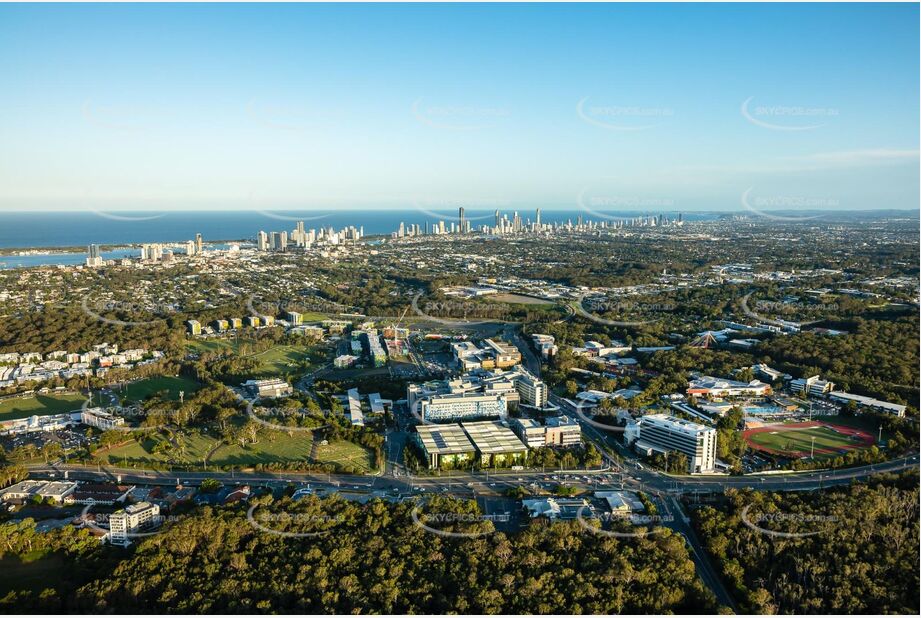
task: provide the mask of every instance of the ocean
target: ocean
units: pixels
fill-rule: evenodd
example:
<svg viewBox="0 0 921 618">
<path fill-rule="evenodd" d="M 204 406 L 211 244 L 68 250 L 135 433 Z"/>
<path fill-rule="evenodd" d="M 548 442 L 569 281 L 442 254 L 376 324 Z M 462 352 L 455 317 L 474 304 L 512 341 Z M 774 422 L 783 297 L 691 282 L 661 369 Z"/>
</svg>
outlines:
<svg viewBox="0 0 921 618">
<path fill-rule="evenodd" d="M 332 227 L 338 230 L 348 226 L 363 227 L 365 235 L 387 235 L 397 230 L 400 223 L 423 225 L 443 220 L 448 224 L 457 220 L 457 210 L 355 210 L 342 209 L 333 211 L 178 211 L 144 212 L 85 211 L 81 212 L 0 212 L 0 249 L 49 249 L 53 251 L 32 251 L 26 254 L 0 255 L 0 268 L 9 268 L 55 264 L 77 264 L 85 262 L 85 246 L 90 244 L 109 245 L 114 250 L 102 252 L 105 259 L 138 255 L 138 249 L 124 246 L 143 243 L 179 243 L 194 239 L 197 233 L 201 233 L 206 243 L 222 240 L 253 241 L 260 230 L 268 232 L 294 229 L 297 221 L 302 220 L 306 229 Z M 581 212 L 574 210 L 542 210 L 541 219 L 543 223 L 576 221 Z M 466 217 L 474 228 L 494 222 L 494 210 L 467 210 Z M 581 213 L 585 220 L 621 219 L 657 213 L 615 212 Z M 716 215 L 704 213 L 684 214 L 686 220 L 710 219 Z M 520 212 L 523 221 L 535 218 L 534 210 Z M 79 252 L 59 252 L 54 248 L 79 247 Z M 665 216 L 674 219 L 677 213 L 667 212 Z M 513 211 L 502 210 L 510 219 Z"/>
</svg>

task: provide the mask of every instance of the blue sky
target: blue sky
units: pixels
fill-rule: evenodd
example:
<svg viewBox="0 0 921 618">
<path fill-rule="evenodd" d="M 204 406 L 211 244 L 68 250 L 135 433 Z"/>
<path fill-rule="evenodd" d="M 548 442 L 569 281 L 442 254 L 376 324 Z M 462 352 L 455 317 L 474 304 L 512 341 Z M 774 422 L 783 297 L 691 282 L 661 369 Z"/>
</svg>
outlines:
<svg viewBox="0 0 921 618">
<path fill-rule="evenodd" d="M 0 16 L 0 209 L 120 209 L 401 207 L 463 203 L 475 207 L 626 208 L 677 210 L 730 210 L 789 206 L 845 209 L 918 208 L 919 30 L 917 5 L 580 5 L 1 5 Z"/>
</svg>

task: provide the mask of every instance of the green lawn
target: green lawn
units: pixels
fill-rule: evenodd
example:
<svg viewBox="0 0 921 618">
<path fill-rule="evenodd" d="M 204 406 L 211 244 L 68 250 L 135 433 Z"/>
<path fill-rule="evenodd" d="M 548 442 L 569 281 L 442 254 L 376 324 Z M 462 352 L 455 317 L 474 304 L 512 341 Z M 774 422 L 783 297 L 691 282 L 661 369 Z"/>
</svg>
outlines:
<svg viewBox="0 0 921 618">
<path fill-rule="evenodd" d="M 235 341 L 232 339 L 196 339 L 188 341 L 187 346 L 198 353 L 211 352 L 218 352 L 233 349 L 235 345 Z"/>
<path fill-rule="evenodd" d="M 122 445 L 97 454 L 97 461 L 109 465 L 161 468 L 177 465 L 200 467 L 205 456 L 215 448 L 208 462 L 209 467 L 219 467 L 232 466 L 246 468 L 261 464 L 275 464 L 287 462 L 308 462 L 315 435 L 310 431 L 293 431 L 290 436 L 284 432 L 261 429 L 256 443 L 242 446 L 238 443 L 223 445 L 218 437 L 199 433 L 184 434 L 185 451 L 154 452 L 155 445 L 165 439 L 166 434 L 162 432 L 138 442 L 134 440 Z M 373 463 L 373 452 L 359 445 L 345 441 L 337 441 L 325 446 L 317 446 L 317 463 L 336 463 L 353 467 L 362 472 L 370 470 Z"/>
<path fill-rule="evenodd" d="M 169 454 L 162 452 L 154 453 L 153 450 L 157 443 L 166 439 L 166 434 L 159 432 L 153 436 L 145 438 L 140 442 L 132 440 L 124 445 L 96 453 L 96 458 L 103 463 L 111 465 L 133 465 L 160 467 L 165 467 L 173 463 L 185 465 L 201 465 L 204 457 L 219 441 L 217 437 L 199 433 L 183 434 L 184 451 L 170 451 L 175 453 L 175 458 L 171 458 Z"/>
<path fill-rule="evenodd" d="M 263 352 L 251 355 L 251 357 L 259 362 L 259 366 L 256 370 L 257 377 L 274 377 L 281 376 L 297 368 L 299 362 L 311 359 L 311 348 L 303 346 L 277 345 Z"/>
<path fill-rule="evenodd" d="M 126 385 L 123 390 L 118 391 L 118 396 L 129 401 L 142 401 L 151 395 L 163 391 L 168 391 L 167 399 L 175 401 L 179 399 L 179 392 L 183 391 L 187 398 L 202 386 L 197 382 L 191 379 L 183 377 L 159 376 L 137 381 Z"/>
<path fill-rule="evenodd" d="M 239 466 L 246 467 L 262 464 L 302 461 L 307 461 L 309 456 L 313 439 L 313 433 L 309 431 L 296 431 L 289 435 L 279 432 L 261 432 L 257 443 L 242 447 L 238 444 L 226 445 L 217 450 L 209 462 L 213 465 L 218 466 Z"/>
<path fill-rule="evenodd" d="M 321 463 L 337 463 L 354 467 L 361 472 L 366 472 L 371 470 L 373 463 L 373 455 L 371 451 L 360 445 L 345 441 L 337 441 L 325 446 L 318 446 L 317 460 Z"/>
<path fill-rule="evenodd" d="M 324 361 L 327 356 L 327 351 L 324 345 L 286 345 L 278 344 L 262 352 L 245 354 L 247 357 L 256 360 L 259 364 L 255 370 L 252 377 L 257 378 L 280 377 L 297 369 L 299 362 L 306 360 L 311 361 L 311 365 L 316 365 Z M 237 343 L 231 339 L 215 339 L 213 340 L 195 340 L 188 343 L 189 348 L 199 353 L 229 351 L 237 348 Z M 245 352 L 253 347 L 251 342 L 241 340 L 238 345 Z"/>
<path fill-rule="evenodd" d="M 302 316 L 302 320 L 304 324 L 308 324 L 311 322 L 320 322 L 324 320 L 329 319 L 329 315 L 321 313 L 308 311 L 306 312 L 301 312 Z"/>
<path fill-rule="evenodd" d="M 755 446 L 761 446 L 783 452 L 796 453 L 810 453 L 814 441 L 815 450 L 827 449 L 835 451 L 836 456 L 841 449 L 860 447 L 862 442 L 838 433 L 828 427 L 813 427 L 798 429 L 791 428 L 787 429 L 779 428 L 775 431 L 756 433 L 748 435 L 747 439 Z"/>
<path fill-rule="evenodd" d="M 75 394 L 58 394 L 38 395 L 22 398 L 14 398 L 3 400 L 0 404 L 0 420 L 12 420 L 26 418 L 35 415 L 48 415 L 79 411 L 86 400 L 86 396 Z"/>
</svg>

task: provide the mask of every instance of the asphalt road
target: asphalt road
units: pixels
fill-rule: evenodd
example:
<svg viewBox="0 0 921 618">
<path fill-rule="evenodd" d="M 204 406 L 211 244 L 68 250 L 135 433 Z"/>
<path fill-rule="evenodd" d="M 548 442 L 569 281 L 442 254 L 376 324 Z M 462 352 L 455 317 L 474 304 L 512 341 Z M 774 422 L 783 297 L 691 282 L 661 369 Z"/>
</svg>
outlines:
<svg viewBox="0 0 921 618">
<path fill-rule="evenodd" d="M 883 463 L 846 469 L 773 475 L 722 476 L 718 477 L 673 476 L 646 469 L 639 469 L 632 463 L 621 464 L 618 468 L 597 470 L 454 471 L 437 476 L 383 475 L 379 476 L 326 474 L 306 472 L 245 472 L 203 471 L 189 472 L 144 470 L 103 466 L 89 467 L 71 465 L 37 464 L 28 466 L 30 473 L 37 477 L 46 477 L 52 474 L 61 479 L 66 471 L 73 480 L 116 480 L 119 476 L 123 483 L 175 484 L 177 479 L 182 483 L 194 485 L 207 478 L 214 478 L 224 482 L 259 483 L 284 481 L 380 489 L 406 489 L 408 485 L 429 489 L 458 484 L 483 483 L 500 489 L 533 483 L 557 483 L 553 476 L 568 475 L 564 482 L 587 489 L 620 488 L 622 483 L 625 489 L 677 496 L 691 493 L 720 492 L 726 487 L 779 491 L 805 491 L 845 484 L 876 474 L 908 470 L 918 466 L 918 454 Z"/>
<path fill-rule="evenodd" d="M 663 518 L 662 525 L 674 531 L 684 537 L 687 543 L 691 557 L 695 564 L 696 571 L 704 583 L 715 595 L 719 603 L 723 606 L 731 608 L 734 612 L 738 612 L 737 604 L 720 578 L 696 533 L 691 525 L 690 520 L 683 510 L 677 498 L 673 496 L 656 497 L 653 500 Z"/>
</svg>

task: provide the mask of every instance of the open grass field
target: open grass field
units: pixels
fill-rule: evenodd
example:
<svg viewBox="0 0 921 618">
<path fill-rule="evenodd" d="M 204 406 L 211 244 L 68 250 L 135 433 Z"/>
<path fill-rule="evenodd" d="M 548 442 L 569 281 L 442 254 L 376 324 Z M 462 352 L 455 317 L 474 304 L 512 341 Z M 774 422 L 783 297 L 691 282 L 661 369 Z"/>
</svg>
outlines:
<svg viewBox="0 0 921 618">
<path fill-rule="evenodd" d="M 199 353 L 210 352 L 220 352 L 234 348 L 235 343 L 233 339 L 194 339 L 187 342 L 187 347 L 194 351 Z"/>
<path fill-rule="evenodd" d="M 35 415 L 42 415 L 59 414 L 68 412 L 79 411 L 87 398 L 83 395 L 76 393 L 70 394 L 58 394 L 38 395 L 20 398 L 12 398 L 0 401 L 0 421 L 4 421 L 25 418 Z"/>
<path fill-rule="evenodd" d="M 303 311 L 299 313 L 301 313 L 303 317 L 303 323 L 308 324 L 311 322 L 319 322 L 328 319 L 336 319 L 334 314 L 326 314 L 317 312 L 307 311 Z M 329 316 L 333 316 L 332 318 Z"/>
<path fill-rule="evenodd" d="M 220 440 L 215 436 L 198 433 L 183 434 L 182 441 L 184 446 L 183 450 L 175 449 L 169 452 L 154 452 L 154 447 L 160 442 L 166 439 L 166 434 L 160 433 L 139 441 L 133 440 L 123 445 L 102 451 L 96 453 L 96 459 L 105 464 L 114 465 L 134 465 L 156 467 L 167 467 L 172 463 L 183 465 L 201 465 L 208 452 L 218 444 Z"/>
<path fill-rule="evenodd" d="M 319 364 L 326 360 L 328 350 L 322 345 L 286 345 L 278 344 L 262 352 L 246 354 L 246 357 L 256 360 L 259 364 L 252 377 L 261 378 L 280 377 L 296 369 L 301 361 L 309 361 L 311 366 Z M 241 340 L 239 344 L 232 339 L 212 339 L 210 340 L 195 340 L 188 343 L 189 349 L 199 353 L 228 351 L 240 348 L 244 353 L 252 348 L 251 342 Z"/>
<path fill-rule="evenodd" d="M 278 432 L 261 432 L 257 443 L 242 447 L 237 443 L 230 445 L 223 445 L 216 451 L 210 460 L 210 464 L 216 466 L 225 466 L 246 467 L 262 464 L 290 462 L 300 462 L 308 460 L 313 440 L 313 433 L 309 431 L 296 431 L 289 435 Z"/>
<path fill-rule="evenodd" d="M 774 454 L 790 457 L 809 457 L 814 439 L 814 455 L 819 456 L 835 456 L 850 450 L 868 448 L 876 443 L 874 437 L 862 429 L 829 423 L 813 421 L 770 425 L 746 431 L 742 434 L 751 448 Z"/>
<path fill-rule="evenodd" d="M 354 468 L 363 472 L 370 470 L 373 464 L 373 452 L 359 445 L 345 441 L 337 441 L 325 446 L 319 445 L 313 450 L 314 435 L 313 431 L 298 431 L 290 433 L 261 430 L 256 443 L 242 446 L 238 443 L 224 445 L 217 436 L 199 433 L 182 434 L 183 449 L 173 448 L 166 452 L 155 452 L 155 446 L 166 439 L 166 432 L 139 441 L 133 440 L 123 445 L 98 453 L 96 459 L 101 463 L 111 465 L 122 465 L 165 469 L 173 465 L 202 467 L 204 458 L 210 453 L 208 467 L 228 467 L 246 468 L 262 464 L 278 464 L 288 462 L 310 462 L 311 451 L 315 450 L 316 463 L 336 463 Z"/>
<path fill-rule="evenodd" d="M 163 391 L 168 393 L 168 399 L 175 401 L 179 399 L 179 392 L 183 391 L 187 398 L 201 387 L 199 383 L 189 378 L 168 376 L 160 376 L 141 380 L 125 385 L 124 389 L 118 389 L 118 396 L 129 401 L 142 401 L 151 395 Z"/>
<path fill-rule="evenodd" d="M 367 472 L 372 468 L 373 462 L 371 451 L 359 445 L 346 441 L 336 441 L 324 446 L 322 445 L 318 446 L 316 456 L 318 463 L 336 463 L 347 466 L 351 466 L 362 472 Z"/>
<path fill-rule="evenodd" d="M 256 370 L 257 377 L 274 377 L 281 376 L 295 369 L 300 362 L 312 359 L 312 347 L 302 346 L 278 345 L 263 352 L 251 355 L 251 357 L 259 362 L 259 366 Z"/>
</svg>

